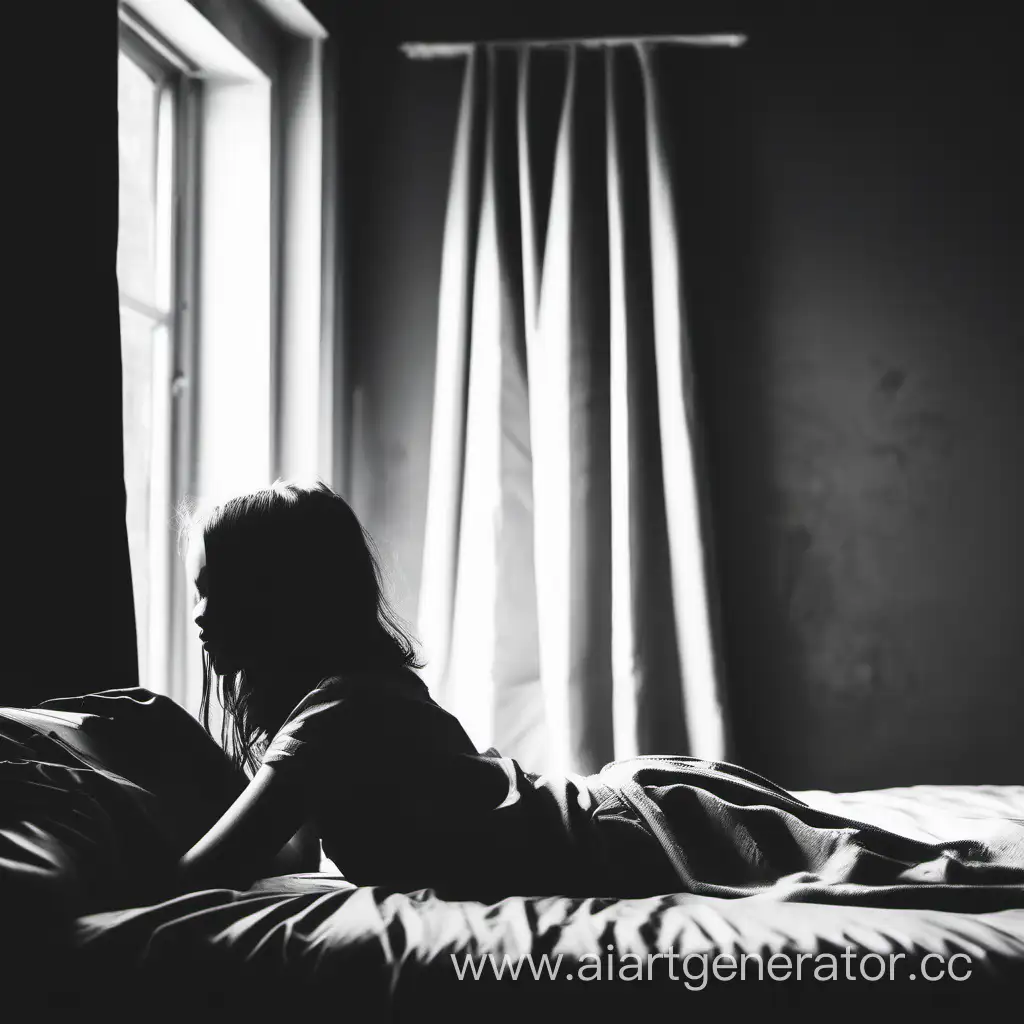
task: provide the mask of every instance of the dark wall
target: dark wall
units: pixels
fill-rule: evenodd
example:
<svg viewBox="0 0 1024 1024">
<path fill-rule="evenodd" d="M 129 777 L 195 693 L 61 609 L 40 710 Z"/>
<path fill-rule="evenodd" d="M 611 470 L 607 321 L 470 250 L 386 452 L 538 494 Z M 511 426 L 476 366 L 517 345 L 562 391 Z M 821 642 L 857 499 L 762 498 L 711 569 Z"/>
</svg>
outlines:
<svg viewBox="0 0 1024 1024">
<path fill-rule="evenodd" d="M 1021 737 L 1024 714 L 1024 609 L 1014 568 L 1024 566 L 1024 417 L 1021 319 L 1014 309 L 1022 278 L 1019 205 L 1021 167 L 1009 127 L 1017 117 L 1009 54 L 977 24 L 893 23 L 887 35 L 866 24 L 828 35 L 826 26 L 768 19 L 754 27 L 739 89 L 735 136 L 725 132 L 723 149 L 737 156 L 724 180 L 711 169 L 688 194 L 696 223 L 690 264 L 704 329 L 698 339 L 716 506 L 727 652 L 742 758 L 791 785 L 846 787 L 922 782 L 1020 782 L 1024 777 Z M 714 211 L 702 206 L 697 195 L 714 196 Z M 723 245 L 712 239 L 724 224 Z"/>
<path fill-rule="evenodd" d="M 0 103 L 5 140 L 6 200 L 3 217 L 5 319 L 3 467 L 5 502 L 9 516 L 4 533 L 5 659 L 0 675 L 0 705 L 28 706 L 57 696 L 139 684 L 123 484 L 121 374 L 116 263 L 118 213 L 117 84 L 118 20 L 115 0 L 89 5 L 66 5 L 56 32 L 53 11 L 36 4 L 16 5 L 6 26 L 10 40 L 44 40 L 52 65 L 47 75 L 35 76 L 15 52 L 4 61 Z"/>
<path fill-rule="evenodd" d="M 852 788 L 923 782 L 1022 782 L 1024 618 L 1018 593 L 1024 517 L 1024 370 L 1017 296 L 1022 275 L 1016 94 L 1009 32 L 982 3 L 956 19 L 907 3 L 874 24 L 810 4 L 766 2 L 752 8 L 696 5 L 668 20 L 663 8 L 635 2 L 608 13 L 583 4 L 495 5 L 472 20 L 452 5 L 387 5 L 391 36 L 359 20 L 360 4 L 345 26 L 348 275 L 345 288 L 354 406 L 350 496 L 398 570 L 397 596 L 403 612 L 414 614 L 423 535 L 441 231 L 460 74 L 455 62 L 409 63 L 395 56 L 396 40 L 745 29 L 751 42 L 739 53 L 680 52 L 664 62 L 665 106 L 670 113 L 715 523 L 722 624 L 739 760 L 789 786 Z"/>
</svg>

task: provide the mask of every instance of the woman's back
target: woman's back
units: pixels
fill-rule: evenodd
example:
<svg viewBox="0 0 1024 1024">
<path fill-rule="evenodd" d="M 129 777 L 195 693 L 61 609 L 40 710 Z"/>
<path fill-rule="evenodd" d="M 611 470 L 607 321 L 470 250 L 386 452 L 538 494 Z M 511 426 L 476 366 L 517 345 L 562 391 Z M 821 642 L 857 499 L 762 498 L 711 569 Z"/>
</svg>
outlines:
<svg viewBox="0 0 1024 1024">
<path fill-rule="evenodd" d="M 432 700 L 424 684 L 410 669 L 399 669 L 383 673 L 357 673 L 327 678 L 296 707 L 268 747 L 263 761 L 279 770 L 298 773 L 326 853 L 351 882 L 407 889 L 434 886 L 455 870 L 462 874 L 479 856 L 470 834 L 508 794 L 508 778 L 478 760 L 476 748 L 458 721 Z"/>
</svg>

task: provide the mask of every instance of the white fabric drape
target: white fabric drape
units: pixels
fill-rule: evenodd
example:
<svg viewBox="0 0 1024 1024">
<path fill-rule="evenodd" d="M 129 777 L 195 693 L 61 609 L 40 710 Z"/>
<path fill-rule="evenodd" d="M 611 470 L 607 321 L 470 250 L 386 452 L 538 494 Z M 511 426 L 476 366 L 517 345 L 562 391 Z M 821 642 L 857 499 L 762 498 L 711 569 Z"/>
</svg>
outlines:
<svg viewBox="0 0 1024 1024">
<path fill-rule="evenodd" d="M 728 739 L 718 669 L 699 483 L 693 386 L 675 206 L 652 47 L 641 44 L 603 51 L 476 48 L 468 57 L 453 157 L 443 254 L 428 509 L 418 626 L 428 664 L 425 676 L 436 697 L 461 718 L 480 749 L 493 745 L 533 770 L 593 771 L 612 759 L 653 752 L 725 757 Z"/>
</svg>

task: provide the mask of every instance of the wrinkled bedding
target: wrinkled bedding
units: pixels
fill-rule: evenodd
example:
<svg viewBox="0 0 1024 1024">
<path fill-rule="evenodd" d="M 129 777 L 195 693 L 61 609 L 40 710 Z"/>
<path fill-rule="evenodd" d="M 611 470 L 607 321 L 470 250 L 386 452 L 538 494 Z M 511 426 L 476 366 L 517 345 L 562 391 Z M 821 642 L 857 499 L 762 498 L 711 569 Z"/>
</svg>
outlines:
<svg viewBox="0 0 1024 1024">
<path fill-rule="evenodd" d="M 608 824 L 635 826 L 657 843 L 668 871 L 658 871 L 642 893 L 620 885 L 612 891 L 629 896 L 671 891 L 726 898 L 977 912 L 985 910 L 1024 909 L 1024 821 L 1002 816 L 964 819 L 960 832 L 951 838 L 916 838 L 855 817 L 838 804 L 833 810 L 811 804 L 741 766 L 686 757 L 641 757 L 611 764 L 586 781 L 589 789 L 608 794 L 584 831 L 600 833 L 605 822 L 602 811 L 612 810 Z"/>
<path fill-rule="evenodd" d="M 241 782 L 169 703 L 143 691 L 113 691 L 42 710 L 62 731 L 41 727 L 37 712 L 0 711 L 0 878 L 6 937 L 23 937 L 23 953 L 36 951 L 42 919 L 50 933 L 24 988 L 33 998 L 69 1012 L 100 1008 L 107 1016 L 163 1009 L 176 1019 L 222 1019 L 228 1009 L 258 1018 L 328 1006 L 355 1020 L 423 1019 L 425 1006 L 443 1008 L 445 1020 L 563 1019 L 572 1014 L 603 1020 L 662 1011 L 827 1012 L 903 1007 L 935 1015 L 999 1006 L 1007 991 L 1024 991 L 1024 910 L 1020 900 L 957 910 L 776 901 L 755 895 L 739 899 L 675 892 L 631 900 L 592 896 L 515 897 L 488 903 L 441 899 L 430 890 L 402 894 L 352 885 L 332 872 L 265 879 L 245 891 L 211 890 L 167 898 L 153 878 L 167 858 L 200 835 Z M 795 796 L 817 811 L 865 822 L 922 844 L 977 843 L 1012 832 L 1024 822 L 1024 786 L 918 787 L 849 794 L 806 792 Z M 160 732 L 193 747 L 192 768 L 175 771 L 153 746 L 109 726 L 128 709 L 139 725 L 160 718 Z M 515 982 L 474 960 L 481 977 L 458 980 L 466 956 L 535 957 Z M 746 979 L 715 977 L 714 962 L 747 955 Z M 782 977 L 764 975 L 771 956 L 789 956 L 790 973 Z M 934 977 L 958 954 L 958 977 Z M 538 959 L 545 954 L 560 973 L 553 981 Z M 869 976 L 885 971 L 877 982 L 859 975 L 859 964 L 870 962 Z"/>
<path fill-rule="evenodd" d="M 112 976 L 122 980 L 126 962 L 138 969 L 147 991 L 179 992 L 174 979 L 190 979 L 183 1005 L 192 1015 L 229 1004 L 248 1006 L 257 1015 L 282 1001 L 290 1007 L 361 1007 L 357 1020 L 421 1020 L 426 1004 L 444 1009 L 444 1020 L 554 1020 L 585 1013 L 587 1020 L 643 1019 L 647 1012 L 785 1012 L 789 1014 L 927 1012 L 931 1020 L 997 1010 L 1024 988 L 1024 910 L 970 913 L 728 899 L 675 893 L 641 899 L 577 898 L 509 898 L 493 904 L 441 900 L 429 891 L 401 894 L 351 886 L 338 876 L 319 874 L 265 879 L 244 892 L 209 890 L 150 906 L 83 916 L 75 936 L 94 985 Z M 897 819 L 923 839 L 944 840 L 963 832 L 970 820 L 1024 815 L 1024 787 L 917 787 L 855 794 L 804 793 L 809 802 L 893 827 Z M 459 980 L 456 968 L 491 954 L 497 964 L 532 953 L 541 976 L 498 981 L 485 965 L 478 980 Z M 746 980 L 716 978 L 712 966 L 748 955 Z M 647 956 L 658 951 L 677 955 L 674 979 L 662 959 L 652 970 Z M 580 966 L 600 963 L 604 974 L 581 981 Z M 543 953 L 560 966 L 554 981 L 541 965 Z M 780 975 L 803 955 L 801 979 Z M 776 980 L 764 973 L 773 956 L 783 956 Z M 640 980 L 619 968 L 639 961 L 644 964 Z M 935 977 L 955 964 L 957 977 Z M 861 961 L 869 977 L 885 972 L 877 981 L 859 975 Z"/>
</svg>

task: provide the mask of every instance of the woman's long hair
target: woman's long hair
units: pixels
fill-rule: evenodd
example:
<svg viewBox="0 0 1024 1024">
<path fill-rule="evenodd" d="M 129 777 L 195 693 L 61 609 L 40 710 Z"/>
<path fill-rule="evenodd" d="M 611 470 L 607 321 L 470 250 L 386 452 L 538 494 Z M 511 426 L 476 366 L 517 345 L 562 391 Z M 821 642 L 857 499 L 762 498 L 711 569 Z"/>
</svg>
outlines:
<svg viewBox="0 0 1024 1024">
<path fill-rule="evenodd" d="M 344 499 L 320 482 L 308 487 L 278 479 L 272 486 L 236 497 L 206 512 L 188 515 L 183 532 L 190 536 L 201 530 L 206 550 L 209 602 L 215 602 L 221 615 L 228 614 L 250 651 L 259 652 L 259 663 L 277 665 L 272 679 L 252 679 L 243 667 L 217 677 L 210 657 L 204 650 L 201 722 L 210 733 L 211 696 L 216 688 L 222 709 L 221 743 L 238 766 L 255 773 L 268 740 L 303 696 L 324 677 L 349 671 L 420 667 L 412 638 L 386 599 L 377 548 Z"/>
</svg>

